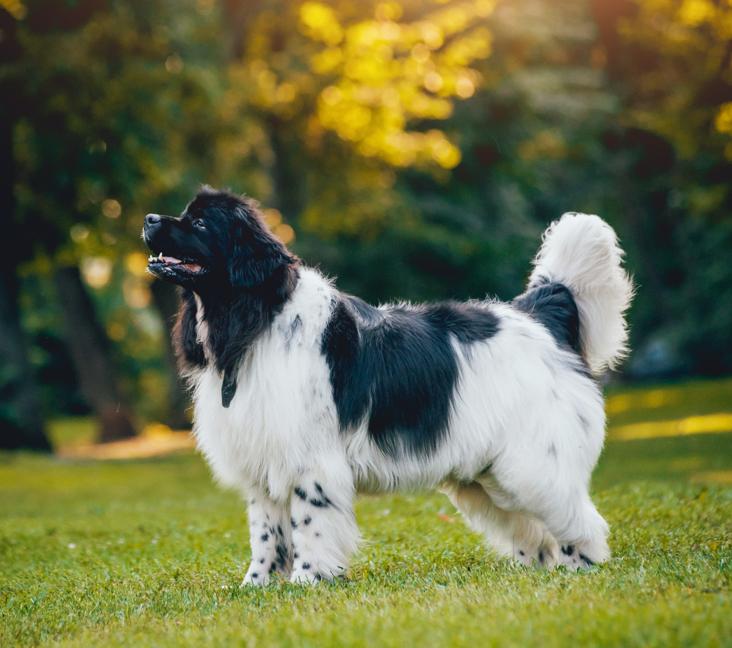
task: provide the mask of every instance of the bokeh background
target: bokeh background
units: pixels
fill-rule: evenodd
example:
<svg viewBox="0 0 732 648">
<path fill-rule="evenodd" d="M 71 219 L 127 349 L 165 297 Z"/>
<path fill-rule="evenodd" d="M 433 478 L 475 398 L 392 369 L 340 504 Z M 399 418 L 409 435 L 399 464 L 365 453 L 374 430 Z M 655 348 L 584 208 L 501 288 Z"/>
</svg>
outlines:
<svg viewBox="0 0 732 648">
<path fill-rule="evenodd" d="M 175 372 L 167 330 L 177 304 L 173 290 L 148 276 L 140 229 L 145 212 L 179 213 L 202 182 L 257 196 L 275 233 L 303 258 L 339 280 L 340 286 L 369 300 L 501 297 L 507 300 L 521 291 L 543 227 L 566 210 L 602 214 L 619 232 L 639 289 L 631 314 L 633 355 L 615 382 L 675 382 L 732 374 L 732 4 L 724 0 L 163 0 L 0 0 L 0 447 L 47 449 L 189 426 L 187 400 Z M 716 386 L 714 411 L 722 409 L 732 382 Z"/>
</svg>

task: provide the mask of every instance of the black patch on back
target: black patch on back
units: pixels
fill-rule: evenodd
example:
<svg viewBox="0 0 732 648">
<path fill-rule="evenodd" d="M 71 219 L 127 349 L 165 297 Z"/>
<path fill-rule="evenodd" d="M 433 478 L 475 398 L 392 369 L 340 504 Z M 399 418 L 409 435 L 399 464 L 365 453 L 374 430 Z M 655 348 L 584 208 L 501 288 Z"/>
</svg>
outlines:
<svg viewBox="0 0 732 648">
<path fill-rule="evenodd" d="M 414 307 L 394 307 L 387 309 L 377 309 L 354 297 L 343 295 L 334 308 L 323 335 L 321 348 L 330 369 L 330 378 L 341 429 L 356 427 L 368 415 L 368 431 L 377 446 L 385 453 L 395 455 L 403 448 L 418 455 L 435 451 L 446 433 L 453 395 L 458 378 L 458 362 L 452 347 L 451 334 L 460 342 L 466 344 L 489 338 L 498 331 L 498 319 L 490 310 L 471 304 L 446 303 Z"/>
<path fill-rule="evenodd" d="M 379 310 L 358 297 L 344 294 L 342 298 L 361 322 L 365 324 L 372 325 L 383 320 L 384 316 L 383 311 Z"/>
<path fill-rule="evenodd" d="M 526 313 L 546 327 L 560 346 L 567 347 L 580 354 L 580 325 L 578 309 L 570 290 L 563 284 L 555 282 L 546 282 L 530 288 L 524 293 L 513 300 L 512 305 Z"/>
</svg>

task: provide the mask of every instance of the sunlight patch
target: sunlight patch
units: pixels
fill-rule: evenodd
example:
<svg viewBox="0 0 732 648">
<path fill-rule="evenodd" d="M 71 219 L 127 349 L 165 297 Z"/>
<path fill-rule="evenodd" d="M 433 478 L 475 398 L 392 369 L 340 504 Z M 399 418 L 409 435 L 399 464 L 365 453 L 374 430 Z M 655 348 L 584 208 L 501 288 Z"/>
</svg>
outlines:
<svg viewBox="0 0 732 648">
<path fill-rule="evenodd" d="M 723 485 L 732 485 L 732 470 L 727 471 L 708 471 L 697 473 L 691 476 L 691 481 L 695 483 L 711 483 Z"/>
<path fill-rule="evenodd" d="M 647 422 L 611 427 L 609 431 L 609 438 L 613 440 L 629 440 L 716 433 L 727 433 L 732 432 L 732 413 L 725 412 L 660 421 Z"/>
</svg>

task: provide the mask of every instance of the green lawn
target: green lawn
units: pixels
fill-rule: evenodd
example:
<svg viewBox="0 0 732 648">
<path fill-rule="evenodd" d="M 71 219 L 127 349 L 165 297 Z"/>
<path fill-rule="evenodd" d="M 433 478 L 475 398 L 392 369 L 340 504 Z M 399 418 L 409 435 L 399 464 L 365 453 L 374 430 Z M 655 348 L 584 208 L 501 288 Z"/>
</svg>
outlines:
<svg viewBox="0 0 732 648">
<path fill-rule="evenodd" d="M 612 562 L 581 574 L 533 571 L 496 560 L 464 526 L 446 498 L 434 493 L 360 498 L 356 512 L 366 541 L 352 566 L 349 580 L 308 589 L 284 584 L 256 591 L 238 588 L 248 559 L 245 519 L 238 497 L 215 488 L 201 459 L 191 453 L 144 461 L 78 462 L 25 455 L 0 455 L 0 646 L 42 643 L 66 645 L 209 645 L 466 645 L 732 645 L 732 431 L 613 442 L 612 435 L 593 481 L 597 504 L 611 524 Z M 614 394 L 610 402 L 613 426 L 732 411 L 732 381 Z"/>
</svg>

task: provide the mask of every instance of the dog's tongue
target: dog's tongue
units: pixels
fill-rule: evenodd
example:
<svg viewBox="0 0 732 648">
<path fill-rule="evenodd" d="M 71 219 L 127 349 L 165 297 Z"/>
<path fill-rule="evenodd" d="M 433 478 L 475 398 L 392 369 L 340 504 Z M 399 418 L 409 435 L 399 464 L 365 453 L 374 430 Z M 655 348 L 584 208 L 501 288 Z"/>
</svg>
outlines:
<svg viewBox="0 0 732 648">
<path fill-rule="evenodd" d="M 166 256 L 161 253 L 156 257 L 151 256 L 149 261 L 155 260 L 164 264 L 165 265 L 178 265 L 190 272 L 200 272 L 202 269 L 202 265 L 195 263 L 183 263 L 183 261 L 175 257 Z"/>
</svg>

